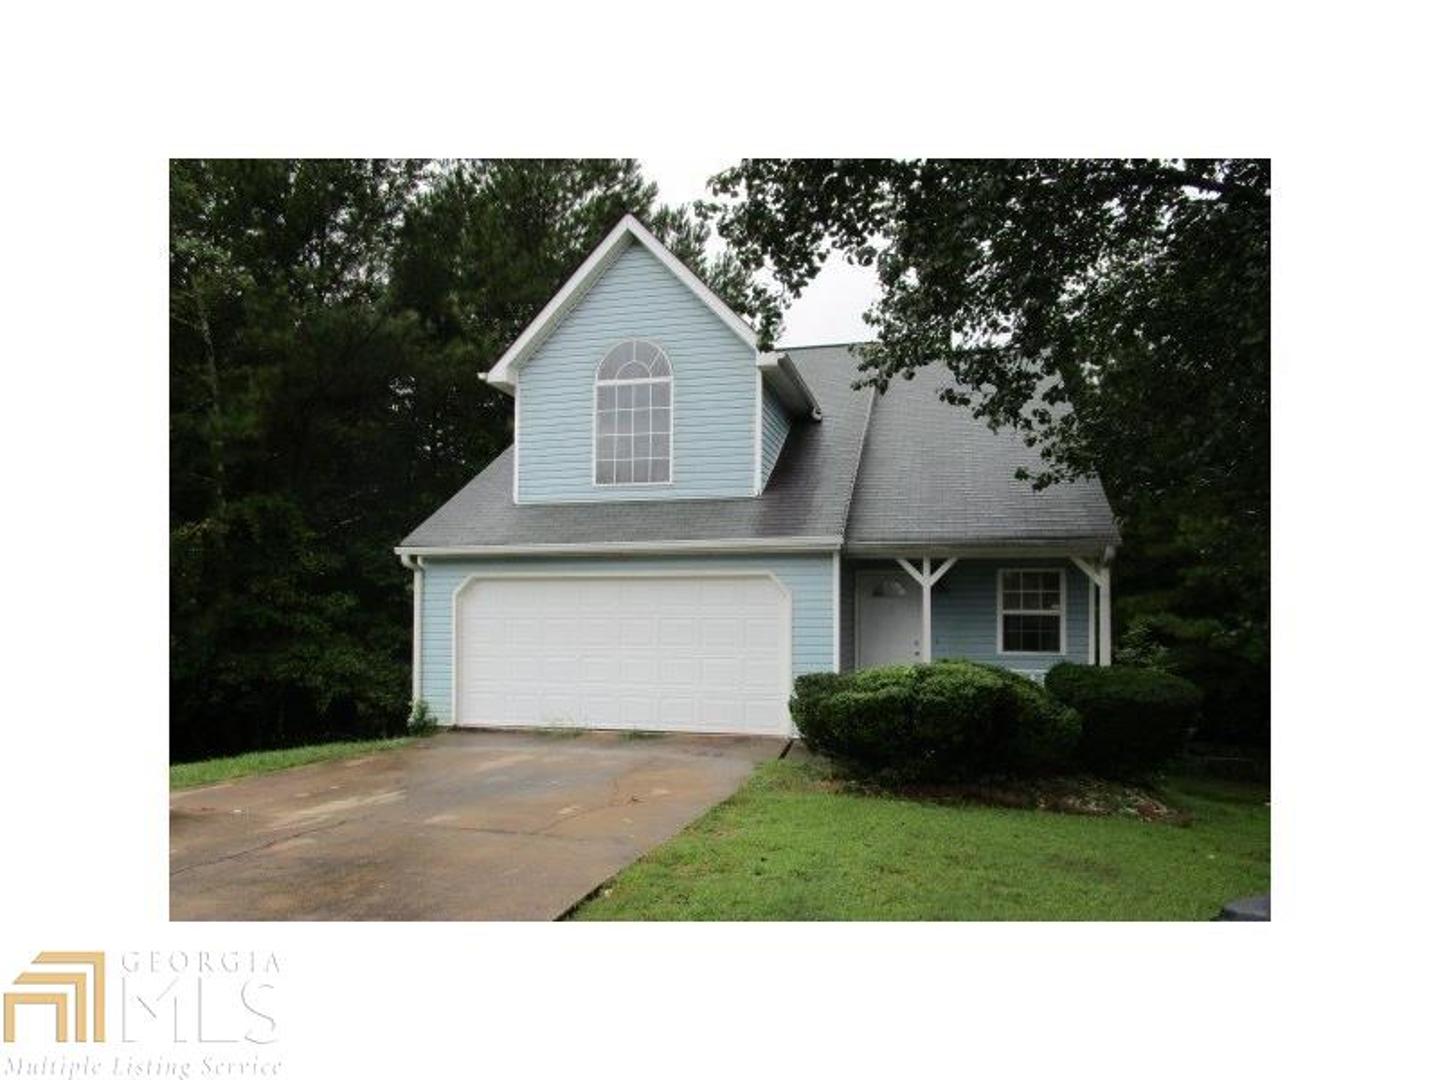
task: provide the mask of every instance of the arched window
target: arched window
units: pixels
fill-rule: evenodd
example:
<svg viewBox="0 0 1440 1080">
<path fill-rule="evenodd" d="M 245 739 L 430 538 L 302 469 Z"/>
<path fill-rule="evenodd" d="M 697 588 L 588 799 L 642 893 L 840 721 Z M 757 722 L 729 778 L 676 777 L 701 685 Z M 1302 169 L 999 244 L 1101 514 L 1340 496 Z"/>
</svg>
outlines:
<svg viewBox="0 0 1440 1080">
<path fill-rule="evenodd" d="M 597 372 L 595 389 L 594 480 L 596 485 L 670 483 L 672 454 L 672 368 L 662 348 L 650 342 L 631 339 L 614 346 L 601 362 Z"/>
</svg>

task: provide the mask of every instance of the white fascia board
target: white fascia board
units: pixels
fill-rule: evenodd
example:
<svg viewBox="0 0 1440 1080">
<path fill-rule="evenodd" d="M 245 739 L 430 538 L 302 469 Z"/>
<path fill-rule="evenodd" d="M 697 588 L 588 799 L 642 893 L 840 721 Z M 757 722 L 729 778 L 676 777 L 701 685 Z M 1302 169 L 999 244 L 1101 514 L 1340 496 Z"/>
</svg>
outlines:
<svg viewBox="0 0 1440 1080">
<path fill-rule="evenodd" d="M 516 370 L 544 339 L 564 315 L 580 301 L 603 272 L 630 243 L 639 243 L 649 251 L 732 331 L 750 348 L 754 348 L 758 340 L 758 334 L 692 271 L 672 253 L 633 215 L 627 214 L 605 237 L 484 377 L 486 381 L 507 392 L 514 392 Z"/>
<path fill-rule="evenodd" d="M 966 544 L 947 543 L 943 541 L 929 542 L 900 541 L 896 542 L 874 541 L 848 541 L 843 545 L 844 554 L 876 558 L 910 558 L 924 556 L 945 558 L 974 559 L 1017 557 L 1027 558 L 1044 557 L 1070 558 L 1074 556 L 1095 559 L 1104 546 L 1078 537 L 1074 540 L 1021 540 Z"/>
<path fill-rule="evenodd" d="M 757 365 L 767 386 L 771 388 L 790 412 L 797 415 L 806 415 L 816 420 L 821 419 L 822 413 L 819 404 L 788 354 L 784 352 L 763 352 L 757 354 Z"/>
<path fill-rule="evenodd" d="M 403 559 L 407 556 L 456 557 L 460 556 L 483 557 L 551 555 L 559 556 L 633 554 L 707 554 L 785 552 L 834 552 L 840 550 L 842 538 L 838 536 L 798 536 L 794 537 L 583 543 L 566 543 L 435 547 L 396 547 L 394 552 Z"/>
</svg>

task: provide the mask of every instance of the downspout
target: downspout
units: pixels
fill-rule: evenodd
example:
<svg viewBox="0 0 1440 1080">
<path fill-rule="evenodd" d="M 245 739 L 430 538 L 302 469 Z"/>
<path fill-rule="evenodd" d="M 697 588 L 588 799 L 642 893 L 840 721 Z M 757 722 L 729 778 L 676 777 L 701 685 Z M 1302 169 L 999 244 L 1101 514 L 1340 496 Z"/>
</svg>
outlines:
<svg viewBox="0 0 1440 1080">
<path fill-rule="evenodd" d="M 412 656 L 412 704 L 421 700 L 422 611 L 424 579 L 424 570 L 423 557 L 409 554 L 401 554 L 400 559 L 403 565 L 413 572 Z"/>
</svg>

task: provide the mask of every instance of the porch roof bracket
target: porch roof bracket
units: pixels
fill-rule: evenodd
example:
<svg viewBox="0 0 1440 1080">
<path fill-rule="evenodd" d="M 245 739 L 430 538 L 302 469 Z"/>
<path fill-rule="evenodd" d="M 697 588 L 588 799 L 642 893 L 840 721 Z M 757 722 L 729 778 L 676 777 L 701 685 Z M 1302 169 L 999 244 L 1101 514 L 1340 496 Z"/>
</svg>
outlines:
<svg viewBox="0 0 1440 1080">
<path fill-rule="evenodd" d="M 927 556 L 922 559 L 921 568 L 917 569 L 908 559 L 896 556 L 896 561 L 922 588 L 921 620 L 921 660 L 927 663 L 932 660 L 932 636 L 931 592 L 933 587 L 953 566 L 957 562 L 957 557 L 950 557 L 940 564 L 939 568 L 932 571 L 931 558 Z"/>
<path fill-rule="evenodd" d="M 1101 585 L 1102 578 L 1101 569 L 1088 559 L 1075 555 L 1070 555 L 1071 560 L 1090 580 L 1096 586 Z"/>
<path fill-rule="evenodd" d="M 919 584 L 923 587 L 926 583 L 926 574 L 921 570 L 916 568 L 908 559 L 901 557 L 897 557 L 897 561 L 902 568 Z"/>
</svg>

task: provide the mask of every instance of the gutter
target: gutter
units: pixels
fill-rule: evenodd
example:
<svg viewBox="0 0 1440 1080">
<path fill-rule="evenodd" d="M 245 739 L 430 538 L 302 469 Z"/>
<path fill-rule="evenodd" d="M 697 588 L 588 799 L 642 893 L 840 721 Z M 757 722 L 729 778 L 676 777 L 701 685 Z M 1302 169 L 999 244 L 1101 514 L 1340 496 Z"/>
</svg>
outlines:
<svg viewBox="0 0 1440 1080">
<path fill-rule="evenodd" d="M 413 572 L 412 659 L 412 704 L 421 700 L 422 615 L 424 580 L 424 570 L 423 559 L 418 555 L 396 550 L 403 565 Z"/>
<path fill-rule="evenodd" d="M 843 546 L 844 553 L 859 556 L 954 556 L 976 558 L 1013 556 L 1021 552 L 1033 555 L 1069 555 L 1078 551 L 1090 553 L 1103 551 L 1103 563 L 1113 562 L 1116 549 L 1113 539 L 1106 537 L 1076 536 L 970 542 L 901 540 L 897 541 L 848 541 Z"/>
<path fill-rule="evenodd" d="M 756 363 L 763 376 L 781 399 L 793 412 L 809 415 L 810 419 L 820 421 L 823 415 L 818 402 L 787 352 L 758 353 Z"/>
<path fill-rule="evenodd" d="M 605 555 L 731 554 L 776 552 L 803 552 L 828 553 L 840 550 L 844 538 L 837 536 L 804 536 L 769 538 L 749 538 L 581 543 L 521 544 L 438 546 L 401 546 L 394 549 L 404 562 L 407 558 L 436 557 L 572 556 Z"/>
</svg>

